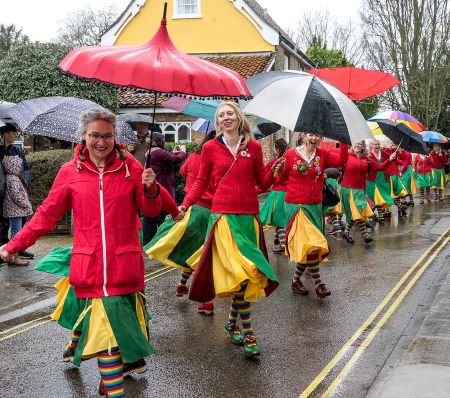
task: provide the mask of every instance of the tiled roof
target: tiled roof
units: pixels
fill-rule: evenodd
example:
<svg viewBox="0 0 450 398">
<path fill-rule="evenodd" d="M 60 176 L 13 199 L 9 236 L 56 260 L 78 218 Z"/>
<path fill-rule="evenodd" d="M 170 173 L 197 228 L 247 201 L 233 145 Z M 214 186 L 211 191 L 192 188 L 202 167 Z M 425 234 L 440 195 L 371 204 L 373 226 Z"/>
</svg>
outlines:
<svg viewBox="0 0 450 398">
<path fill-rule="evenodd" d="M 201 58 L 219 65 L 227 67 L 237 72 L 246 79 L 260 73 L 267 71 L 275 56 L 274 52 L 269 54 L 251 55 L 220 55 L 215 56 L 207 55 L 201 56 Z M 119 104 L 123 107 L 128 107 L 153 106 L 154 100 L 153 94 L 144 93 L 138 90 L 129 88 L 119 89 Z M 157 106 L 160 106 L 168 98 L 159 97 L 157 100 Z"/>
</svg>

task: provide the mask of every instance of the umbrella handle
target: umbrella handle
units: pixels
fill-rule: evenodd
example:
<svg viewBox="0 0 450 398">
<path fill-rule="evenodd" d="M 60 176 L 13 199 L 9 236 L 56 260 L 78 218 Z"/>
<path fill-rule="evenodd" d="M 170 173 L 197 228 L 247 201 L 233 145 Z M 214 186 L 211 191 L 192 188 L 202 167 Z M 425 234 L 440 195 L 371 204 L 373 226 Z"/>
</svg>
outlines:
<svg viewBox="0 0 450 398">
<path fill-rule="evenodd" d="M 151 150 L 152 146 L 153 138 L 155 123 L 156 104 L 157 102 L 157 95 L 155 92 L 154 97 L 153 112 L 152 116 L 152 120 L 150 136 L 150 146 L 148 155 L 146 159 L 145 165 L 145 169 L 149 168 L 151 163 Z"/>
<path fill-rule="evenodd" d="M 395 155 L 398 151 L 400 148 L 403 141 L 403 136 L 399 144 L 398 145 L 398 146 L 396 150 L 393 154 Z"/>
</svg>

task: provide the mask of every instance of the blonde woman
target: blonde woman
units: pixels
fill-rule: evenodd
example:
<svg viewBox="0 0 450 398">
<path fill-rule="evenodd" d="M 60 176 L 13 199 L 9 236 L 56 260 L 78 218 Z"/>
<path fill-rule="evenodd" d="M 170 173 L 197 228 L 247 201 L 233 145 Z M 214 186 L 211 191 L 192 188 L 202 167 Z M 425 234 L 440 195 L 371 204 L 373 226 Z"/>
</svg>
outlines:
<svg viewBox="0 0 450 398">
<path fill-rule="evenodd" d="M 214 188 L 214 195 L 212 199 L 211 213 L 206 240 L 190 289 L 190 298 L 200 302 L 211 301 L 215 296 L 233 299 L 225 328 L 234 344 L 244 344 L 244 355 L 251 357 L 260 354 L 251 322 L 250 303 L 269 295 L 278 285 L 277 278 L 268 261 L 262 226 L 258 217 L 259 207 L 255 185 L 266 191 L 273 183 L 275 171 L 282 167 L 283 159 L 278 160 L 269 172 L 265 171 L 261 146 L 251 135 L 249 125 L 238 105 L 230 101 L 225 101 L 219 105 L 216 112 L 215 123 L 218 136 L 204 145 L 201 156 L 200 169 L 195 183 L 185 198 L 181 209 L 187 209 L 199 201 L 210 183 Z M 242 333 L 237 323 L 238 316 L 242 321 Z"/>
</svg>

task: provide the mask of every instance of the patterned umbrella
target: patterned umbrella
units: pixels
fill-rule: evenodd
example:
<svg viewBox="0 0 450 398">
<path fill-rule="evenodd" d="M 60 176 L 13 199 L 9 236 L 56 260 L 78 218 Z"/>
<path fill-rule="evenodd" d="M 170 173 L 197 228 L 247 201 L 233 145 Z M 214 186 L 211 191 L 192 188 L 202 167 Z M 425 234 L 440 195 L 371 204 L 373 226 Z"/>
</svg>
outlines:
<svg viewBox="0 0 450 398">
<path fill-rule="evenodd" d="M 80 137 L 76 133 L 79 121 L 79 117 L 82 112 L 90 109 L 103 108 L 94 102 L 88 100 L 71 97 L 66 97 L 57 96 L 53 97 L 41 97 L 20 102 L 9 110 L 9 114 L 19 126 L 23 133 L 45 136 L 76 143 L 80 141 Z M 131 127 L 126 122 L 118 121 L 118 132 L 117 142 L 126 143 L 137 142 L 137 139 Z"/>
<path fill-rule="evenodd" d="M 442 134 L 438 132 L 432 131 L 423 131 L 419 133 L 423 136 L 422 137 L 424 142 L 437 143 L 448 143 L 448 139 Z"/>
<path fill-rule="evenodd" d="M 392 120 L 396 122 L 402 123 L 411 129 L 416 132 L 425 131 L 425 126 L 412 116 L 406 113 L 399 111 L 385 111 L 374 116 L 367 120 L 372 121 L 376 121 L 380 119 L 388 119 Z"/>
</svg>

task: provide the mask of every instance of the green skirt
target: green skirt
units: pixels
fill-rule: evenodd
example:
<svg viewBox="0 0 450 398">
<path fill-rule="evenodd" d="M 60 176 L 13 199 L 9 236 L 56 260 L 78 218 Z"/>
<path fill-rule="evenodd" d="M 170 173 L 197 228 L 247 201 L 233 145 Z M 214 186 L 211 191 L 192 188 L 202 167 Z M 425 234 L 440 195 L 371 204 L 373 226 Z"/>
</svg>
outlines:
<svg viewBox="0 0 450 398">
<path fill-rule="evenodd" d="M 212 213 L 210 217 L 207 232 L 207 238 L 202 249 L 201 255 L 198 259 L 198 264 L 193 265 L 196 269 L 191 285 L 189 296 L 193 301 L 204 302 L 212 300 L 215 296 L 232 298 L 236 292 L 240 290 L 243 283 L 247 283 L 244 300 L 254 302 L 272 293 L 278 285 L 278 280 L 276 275 L 269 263 L 262 225 L 258 217 L 251 214 L 216 214 Z"/>
<path fill-rule="evenodd" d="M 99 352 L 118 347 L 122 357 L 123 362 L 128 363 L 134 362 L 154 353 L 155 349 L 149 344 L 148 314 L 146 310 L 145 296 L 138 292 L 125 295 L 96 298 L 78 299 L 83 309 L 76 323 L 74 329 L 81 331 L 81 336 L 76 349 L 73 362 L 75 366 L 79 366 L 82 359 L 88 359 L 94 356 Z"/>
<path fill-rule="evenodd" d="M 443 189 L 444 189 L 445 183 L 445 173 L 444 169 L 437 169 L 433 168 L 432 171 L 432 188 Z"/>
<path fill-rule="evenodd" d="M 286 218 L 284 200 L 286 193 L 285 191 L 278 191 L 276 190 L 269 193 L 266 199 L 260 208 L 260 219 L 263 227 L 286 227 Z"/>
<path fill-rule="evenodd" d="M 390 178 L 390 194 L 393 199 L 404 197 L 408 195 L 408 192 L 406 188 L 403 184 L 399 176 L 397 175 L 391 175 Z"/>
<path fill-rule="evenodd" d="M 415 180 L 414 175 L 415 174 L 412 168 L 413 167 L 409 165 L 406 170 L 401 176 L 401 180 L 407 191 L 409 195 L 415 195 L 416 193 L 416 184 Z"/>
<path fill-rule="evenodd" d="M 390 187 L 389 183 L 386 179 L 384 171 L 378 171 L 376 175 L 375 181 L 366 181 L 366 194 L 370 199 L 377 206 L 389 207 L 394 204 L 393 199 L 390 194 Z"/>
<path fill-rule="evenodd" d="M 342 187 L 341 192 L 341 199 L 346 217 L 347 224 L 351 220 L 357 221 L 358 220 L 366 220 L 373 215 L 373 213 L 367 201 L 366 194 L 364 190 L 360 189 L 355 189 L 346 187 Z"/>
<path fill-rule="evenodd" d="M 176 222 L 171 219 L 167 219 L 159 228 L 153 239 L 144 247 L 144 251 L 148 254 L 149 258 L 156 260 L 163 264 L 184 269 L 190 269 L 192 268 L 188 261 L 193 254 L 199 250 L 204 243 L 206 237 L 209 220 L 211 212 L 208 208 L 194 204 L 188 211 L 182 221 Z"/>
<path fill-rule="evenodd" d="M 342 202 L 340 201 L 339 203 L 334 206 L 327 206 L 323 207 L 323 211 L 325 215 L 343 214 L 342 213 Z M 338 182 L 337 179 L 332 178 L 328 178 L 324 181 L 332 186 L 338 193 L 340 196 L 341 190 L 341 186 Z"/>
<path fill-rule="evenodd" d="M 415 173 L 415 180 L 418 186 L 425 189 L 431 187 L 432 174 L 423 174 Z"/>
</svg>

